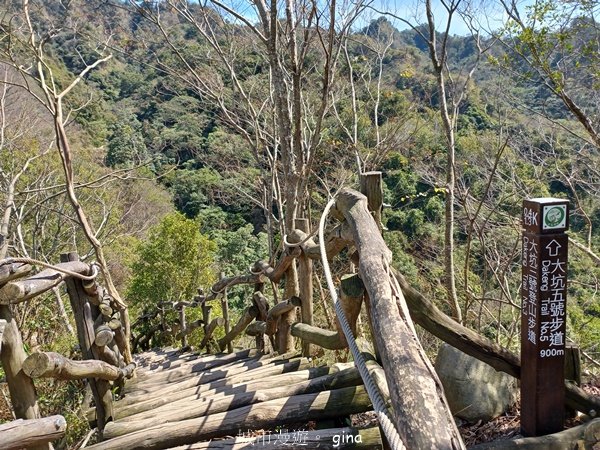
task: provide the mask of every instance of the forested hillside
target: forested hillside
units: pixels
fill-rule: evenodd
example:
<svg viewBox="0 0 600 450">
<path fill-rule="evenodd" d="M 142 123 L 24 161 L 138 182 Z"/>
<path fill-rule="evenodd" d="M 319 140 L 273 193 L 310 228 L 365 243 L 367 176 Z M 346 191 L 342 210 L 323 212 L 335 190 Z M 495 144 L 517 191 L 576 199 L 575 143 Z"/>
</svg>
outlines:
<svg viewBox="0 0 600 450">
<path fill-rule="evenodd" d="M 382 171 L 384 186 L 383 237 L 393 253 L 393 266 L 417 289 L 450 317 L 512 351 L 519 351 L 521 293 L 521 200 L 540 196 L 568 199 L 571 207 L 567 339 L 581 347 L 585 374 L 590 379 L 600 370 L 600 84 L 599 37 L 596 1 L 536 1 L 520 9 L 503 0 L 483 5 L 457 0 L 440 4 L 418 3 L 417 19 L 365 3 L 251 2 L 122 1 L 118 0 L 6 1 L 0 7 L 0 202 L 3 216 L 0 231 L 0 259 L 20 256 L 55 264 L 64 252 L 77 251 L 84 262 L 105 260 L 103 275 L 129 308 L 131 321 L 159 310 L 164 302 L 192 301 L 199 288 L 207 289 L 220 278 L 245 273 L 257 260 L 278 261 L 297 219 L 306 219 L 314 232 L 327 201 L 343 186 L 357 187 L 359 173 Z M 42 350 L 76 355 L 76 338 L 65 291 L 56 288 L 32 301 L 12 306 L 27 352 Z M 60 413 L 79 426 L 71 428 L 61 447 L 75 446 L 88 429 L 80 407 L 83 391 L 81 382 L 44 381 L 38 389 L 45 415 Z M 326 328 L 333 326 L 325 283 L 316 286 L 315 323 Z M 249 305 L 253 287 L 237 286 L 228 290 L 232 321 Z M 137 350 L 174 344 L 174 334 L 157 332 Z M 161 325 L 157 316 L 134 324 L 134 337 Z M 268 286 L 269 295 L 288 299 L 293 286 Z M 434 355 L 440 341 L 422 332 L 425 349 Z M 468 35 L 451 34 L 450 22 L 468 23 Z M 505 19 L 492 27 L 486 20 L 486 6 Z M 204 336 L 200 329 L 188 339 L 196 347 Z M 1 419 L 11 420 L 7 400 Z"/>
</svg>

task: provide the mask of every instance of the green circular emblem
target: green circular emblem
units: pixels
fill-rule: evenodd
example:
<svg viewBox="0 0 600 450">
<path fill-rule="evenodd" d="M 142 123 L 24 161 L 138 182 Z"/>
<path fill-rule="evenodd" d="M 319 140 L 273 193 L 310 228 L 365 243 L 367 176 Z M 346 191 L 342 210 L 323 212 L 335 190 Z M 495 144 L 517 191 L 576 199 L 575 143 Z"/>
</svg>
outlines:
<svg viewBox="0 0 600 450">
<path fill-rule="evenodd" d="M 545 214 L 544 221 L 545 225 L 550 228 L 554 228 L 561 225 L 565 217 L 565 210 L 561 207 L 556 206 L 548 209 Z"/>
</svg>

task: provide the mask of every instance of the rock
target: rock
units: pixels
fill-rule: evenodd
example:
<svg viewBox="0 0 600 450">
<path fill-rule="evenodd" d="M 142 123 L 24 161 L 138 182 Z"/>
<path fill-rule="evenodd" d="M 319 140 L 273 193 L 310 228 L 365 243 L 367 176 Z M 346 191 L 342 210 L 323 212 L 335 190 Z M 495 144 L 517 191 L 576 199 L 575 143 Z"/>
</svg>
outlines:
<svg viewBox="0 0 600 450">
<path fill-rule="evenodd" d="M 518 380 L 502 372 L 498 372 L 490 366 L 462 352 L 447 344 L 443 344 L 438 353 L 435 364 L 436 371 L 443 385 L 450 408 L 454 415 L 469 422 L 488 421 L 500 415 L 516 402 L 518 393 Z"/>
</svg>

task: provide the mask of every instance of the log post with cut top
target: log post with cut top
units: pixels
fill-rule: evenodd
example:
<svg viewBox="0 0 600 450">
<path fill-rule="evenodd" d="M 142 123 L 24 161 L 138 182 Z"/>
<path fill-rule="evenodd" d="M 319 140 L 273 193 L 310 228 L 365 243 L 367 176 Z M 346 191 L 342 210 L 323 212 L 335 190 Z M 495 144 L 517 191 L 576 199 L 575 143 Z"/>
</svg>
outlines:
<svg viewBox="0 0 600 450">
<path fill-rule="evenodd" d="M 298 296 L 293 296 L 285 301 L 285 299 L 278 303 L 272 308 L 268 312 L 266 322 L 266 328 L 265 333 L 270 336 L 278 332 L 278 326 L 280 323 L 282 317 L 291 312 L 289 311 L 295 311 L 295 308 L 301 306 L 301 300 Z M 288 327 L 291 329 L 292 324 Z"/>
<path fill-rule="evenodd" d="M 297 314 L 295 306 L 280 314 L 278 318 L 277 329 L 275 336 L 277 344 L 277 349 L 279 353 L 284 353 L 292 351 L 295 346 L 295 341 L 291 334 L 291 326 L 295 323 Z M 285 285 L 283 297 L 285 299 L 298 296 L 298 273 L 296 261 L 292 260 L 285 274 Z M 300 254 L 301 250 L 297 247 L 286 249 L 285 254 L 295 252 Z M 280 304 L 286 301 L 284 299 Z"/>
<path fill-rule="evenodd" d="M 259 321 L 266 322 L 269 309 L 269 304 L 267 298 L 263 295 L 262 291 L 256 290 L 253 295 L 252 300 L 253 304 L 257 309 L 259 311 L 255 321 Z M 265 341 L 263 333 L 259 333 L 255 335 L 256 348 L 260 351 L 264 353 L 265 351 Z"/>
<path fill-rule="evenodd" d="M 75 318 L 79 343 L 82 353 L 84 359 L 101 359 L 99 350 L 94 344 L 96 336 L 94 325 L 94 318 L 100 314 L 98 307 L 89 302 L 81 280 L 72 278 L 67 278 L 65 282 L 71 305 Z M 106 422 L 112 420 L 112 394 L 110 385 L 108 381 L 94 378 L 89 378 L 89 383 L 93 393 L 96 406 L 96 410 L 97 426 L 101 435 Z M 80 257 L 75 253 L 69 253 L 67 254 L 61 254 L 61 262 L 67 262 L 78 261 Z"/>
<path fill-rule="evenodd" d="M 228 303 L 228 298 L 227 287 L 225 287 L 221 299 L 222 316 L 224 321 L 225 334 L 228 334 L 230 331 L 229 310 Z M 232 354 L 233 351 L 233 346 L 231 342 L 227 343 L 227 351 Z M 222 271 L 220 274 L 220 278 L 223 279 L 225 278 L 225 275 Z"/>
<path fill-rule="evenodd" d="M 384 241 L 377 225 L 367 206 L 367 198 L 358 192 L 348 189 L 343 189 L 338 196 L 336 204 L 337 210 L 341 212 L 352 230 L 355 245 L 360 257 L 359 264 L 359 272 L 371 301 L 373 328 L 390 389 L 396 427 L 404 443 L 407 448 L 432 448 L 450 450 L 464 447 L 451 414 L 444 400 L 443 388 L 439 383 L 430 363 L 418 344 L 418 339 L 411 330 L 410 317 L 401 316 L 397 303 L 402 293 L 391 278 L 391 253 Z"/>
<path fill-rule="evenodd" d="M 183 348 L 187 347 L 187 333 L 185 333 L 186 327 L 187 327 L 185 311 L 185 306 L 181 304 L 178 308 L 180 328 L 180 337 L 178 334 L 177 338 L 182 340 L 181 341 L 181 347 Z"/>
<path fill-rule="evenodd" d="M 346 274 L 341 277 L 340 286 L 340 301 L 354 337 L 357 337 L 357 321 L 359 317 L 365 291 L 364 285 L 358 274 Z M 344 335 L 336 315 L 336 325 L 341 343 L 345 349 L 348 345 Z"/>
<path fill-rule="evenodd" d="M 206 345 L 207 352 L 212 353 L 214 349 L 212 348 L 211 341 L 212 343 L 210 336 L 207 340 L 206 336 L 211 334 L 215 331 L 213 330 L 209 332 L 209 326 L 212 322 L 211 318 L 212 316 L 212 306 L 204 302 L 201 305 L 203 325 L 203 329 L 205 337 L 202 342 Z M 203 346 L 199 347 L 203 349 Z"/>
<path fill-rule="evenodd" d="M 301 299 L 301 315 L 302 323 L 309 325 L 313 325 L 313 284 L 312 280 L 313 262 L 304 252 L 299 258 L 298 269 L 299 295 Z M 308 219 L 296 219 L 295 228 L 305 233 L 310 233 L 310 224 Z M 312 354 L 310 342 L 302 341 L 302 352 L 303 356 L 309 356 Z"/>
<path fill-rule="evenodd" d="M 362 173 L 360 176 L 360 192 L 367 197 L 367 206 L 373 217 L 381 233 L 383 228 L 382 223 L 383 193 L 382 174 L 383 172 L 376 171 Z"/>
</svg>

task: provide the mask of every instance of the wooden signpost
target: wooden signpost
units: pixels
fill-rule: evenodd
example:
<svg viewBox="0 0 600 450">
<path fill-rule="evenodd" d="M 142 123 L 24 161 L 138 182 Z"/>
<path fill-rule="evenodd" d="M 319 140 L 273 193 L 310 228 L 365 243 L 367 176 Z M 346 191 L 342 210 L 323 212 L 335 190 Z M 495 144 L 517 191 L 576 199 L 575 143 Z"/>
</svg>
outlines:
<svg viewBox="0 0 600 450">
<path fill-rule="evenodd" d="M 568 228 L 569 207 L 567 201 L 553 198 L 538 198 L 523 201 L 522 271 L 521 358 L 521 433 L 525 436 L 537 436 L 563 431 L 565 408 L 564 362 L 565 356 L 567 271 L 568 238 L 565 232 Z"/>
</svg>

